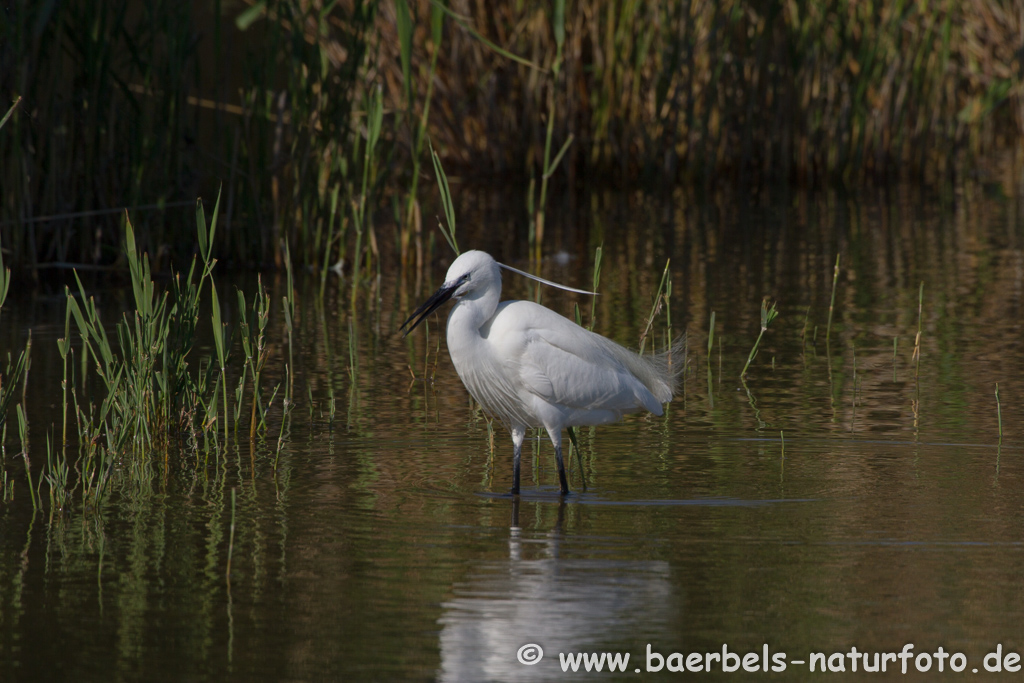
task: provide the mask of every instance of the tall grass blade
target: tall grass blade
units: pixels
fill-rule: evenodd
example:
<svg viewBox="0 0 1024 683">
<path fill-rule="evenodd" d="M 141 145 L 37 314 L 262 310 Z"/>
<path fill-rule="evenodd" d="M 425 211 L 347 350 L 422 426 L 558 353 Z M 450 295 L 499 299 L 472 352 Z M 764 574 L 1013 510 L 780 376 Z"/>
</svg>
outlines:
<svg viewBox="0 0 1024 683">
<path fill-rule="evenodd" d="M 410 10 L 407 0 L 395 0 L 394 4 L 399 42 L 399 49 L 407 107 L 411 110 L 411 104 L 413 97 L 413 85 L 411 72 L 412 50 L 412 19 Z"/>
<path fill-rule="evenodd" d="M 11 280 L 11 271 L 4 266 L 2 243 L 0 243 L 0 311 L 2 311 L 3 306 L 8 294 Z"/>
<path fill-rule="evenodd" d="M 778 315 L 777 305 L 774 301 L 769 308 L 766 300 L 762 300 L 761 307 L 761 325 L 759 334 L 745 364 L 743 369 L 740 374 L 741 380 L 745 377 L 750 364 L 756 355 L 761 339 L 771 323 Z"/>
<path fill-rule="evenodd" d="M 716 315 L 715 311 L 711 311 L 707 347 L 707 361 L 710 365 L 710 357 L 713 349 L 715 330 L 715 321 Z"/>
<path fill-rule="evenodd" d="M 19 95 L 15 101 L 0 121 L 0 128 L 1 130 L 10 118 L 15 110 L 19 105 L 22 99 Z"/>
<path fill-rule="evenodd" d="M 667 259 L 657 293 L 644 330 L 641 335 L 639 343 L 639 351 L 642 355 L 644 351 L 647 338 L 653 327 L 654 320 L 656 316 L 661 310 L 667 299 L 663 293 L 665 292 L 667 283 L 670 282 L 670 259 Z"/>
<path fill-rule="evenodd" d="M 592 292 L 597 293 L 599 287 L 603 254 L 603 245 L 599 245 L 595 250 L 593 278 L 592 283 Z M 596 323 L 596 297 L 591 300 L 590 321 L 588 327 L 592 332 Z"/>
<path fill-rule="evenodd" d="M 579 470 L 582 484 L 581 488 L 585 492 L 587 487 L 586 478 L 582 457 L 582 452 L 579 446 L 574 427 L 568 427 L 567 430 L 570 440 L 572 449 L 575 451 L 577 463 Z"/>
<path fill-rule="evenodd" d="M 34 513 L 38 510 L 38 501 L 35 487 L 33 484 L 29 454 L 28 437 L 28 422 L 22 404 L 19 403 L 16 407 L 22 451 L 21 455 L 23 459 Z"/>
<path fill-rule="evenodd" d="M 455 214 L 449 185 L 439 157 L 431 144 L 430 149 L 438 185 L 446 220 L 445 224 L 439 223 L 439 227 L 443 235 L 455 254 L 459 256 L 460 252 L 455 235 Z"/>
<path fill-rule="evenodd" d="M 1003 435 L 1003 431 L 1001 411 L 1001 404 L 999 394 L 999 386 L 998 381 L 995 385 L 995 397 L 997 406 L 997 410 L 998 432 L 999 442 L 1001 443 Z"/>
<path fill-rule="evenodd" d="M 826 334 L 826 346 L 828 346 L 830 342 L 830 334 L 835 304 L 835 300 L 837 284 L 840 271 L 840 254 L 837 254 L 834 270 L 832 288 Z"/>
<path fill-rule="evenodd" d="M 571 132 L 569 136 L 555 157 L 550 163 L 545 170 L 544 179 L 548 179 L 553 174 L 562 158 L 566 153 L 574 140 L 574 136 Z"/>
<path fill-rule="evenodd" d="M 924 282 L 922 281 L 919 288 L 918 326 L 917 332 L 915 338 L 915 346 L 912 355 L 912 360 L 915 364 L 915 382 L 919 376 L 919 372 L 921 353 L 923 307 L 923 292 Z"/>
<path fill-rule="evenodd" d="M 440 9 L 457 23 L 461 27 L 468 32 L 476 39 L 496 53 L 506 58 L 528 67 L 542 72 L 547 70 L 535 64 L 535 63 L 506 50 L 497 45 L 482 35 L 471 26 L 467 19 L 457 14 L 438 0 L 430 0 L 431 4 Z"/>
<path fill-rule="evenodd" d="M 240 30 L 245 31 L 253 24 L 263 16 L 267 10 L 267 0 L 257 0 L 254 4 L 242 12 L 236 19 L 236 25 Z"/>
<path fill-rule="evenodd" d="M 219 298 L 215 284 L 211 278 L 211 299 L 213 332 L 216 352 L 220 371 L 220 375 L 214 390 L 213 402 L 216 403 L 218 387 L 223 394 L 223 431 L 226 447 L 228 442 L 229 414 L 228 410 L 227 395 L 226 365 L 228 353 L 227 349 L 229 336 L 226 325 L 223 323 Z"/>
<path fill-rule="evenodd" d="M 208 228 L 201 197 L 196 199 L 196 220 L 200 253 L 204 266 L 203 277 L 207 277 L 210 273 L 216 260 L 212 258 L 212 249 L 214 244 L 221 197 L 221 189 L 219 189 L 214 209 Z"/>
</svg>

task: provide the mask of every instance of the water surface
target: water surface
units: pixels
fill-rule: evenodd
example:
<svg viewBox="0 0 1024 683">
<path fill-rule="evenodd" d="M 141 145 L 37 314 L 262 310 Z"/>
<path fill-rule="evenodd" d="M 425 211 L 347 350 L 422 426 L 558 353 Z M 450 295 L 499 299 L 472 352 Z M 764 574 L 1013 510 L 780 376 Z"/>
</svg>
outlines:
<svg viewBox="0 0 1024 683">
<path fill-rule="evenodd" d="M 563 679 L 558 653 L 630 653 L 627 679 L 648 666 L 647 653 L 768 652 L 807 661 L 811 653 L 898 652 L 911 642 L 915 653 L 962 652 L 970 672 L 993 649 L 1024 653 L 1024 468 L 1020 427 L 1024 352 L 1020 328 L 1024 255 L 1017 202 L 968 188 L 941 202 L 910 196 L 785 198 L 752 202 L 614 196 L 555 212 L 549 254 L 543 276 L 588 287 L 593 247 L 605 244 L 596 329 L 635 346 L 670 256 L 672 335 L 689 332 L 690 363 L 682 393 L 661 418 L 636 414 L 620 424 L 581 432 L 586 490 L 573 457 L 570 498 L 560 499 L 550 445 L 542 433 L 527 440 L 522 498 L 511 499 L 511 441 L 471 403 L 439 342 L 443 318 L 402 341 L 397 324 L 440 282 L 448 259 L 421 275 L 365 282 L 353 310 L 347 282 L 334 282 L 323 306 L 313 297 L 318 282 L 302 280 L 294 369 L 296 407 L 282 434 L 279 398 L 267 434 L 253 444 L 241 435 L 222 456 L 186 449 L 155 465 L 147 487 L 120 487 L 100 509 L 31 514 L 17 438 L 9 429 L 2 469 L 15 483 L 15 499 L 0 506 L 0 667 L 4 680 L 401 680 L 502 681 Z M 33 467 L 45 460 L 45 438 L 59 421 L 60 366 L 54 342 L 63 332 L 62 298 L 44 290 L 18 292 L 3 312 L 2 351 L 18 348 L 31 327 L 34 351 L 30 393 Z M 521 266 L 515 213 L 491 199 L 465 198 L 464 223 L 488 228 L 462 238 Z M 765 296 L 781 306 L 744 381 L 738 377 L 759 329 L 759 305 Z M 274 315 L 268 386 L 283 382 L 287 351 L 280 315 Z M 589 322 L 590 301 L 547 289 L 543 302 L 569 316 L 577 300 Z M 96 294 L 112 319 L 124 304 L 124 288 L 96 283 Z M 832 327 L 827 329 L 835 254 L 842 260 Z M 544 648 L 541 662 L 523 666 L 516 655 L 528 643 Z M 792 663 L 782 674 L 752 674 L 802 681 L 809 666 Z M 534 296 L 525 283 L 506 275 L 507 296 Z M 658 345 L 670 334 L 664 309 L 651 334 Z M 711 310 L 716 312 L 716 338 L 709 356 L 706 340 Z M 914 357 L 922 281 L 920 362 Z M 708 679 L 729 678 L 716 663 Z M 999 382 L 1002 440 L 994 390 Z"/>
</svg>

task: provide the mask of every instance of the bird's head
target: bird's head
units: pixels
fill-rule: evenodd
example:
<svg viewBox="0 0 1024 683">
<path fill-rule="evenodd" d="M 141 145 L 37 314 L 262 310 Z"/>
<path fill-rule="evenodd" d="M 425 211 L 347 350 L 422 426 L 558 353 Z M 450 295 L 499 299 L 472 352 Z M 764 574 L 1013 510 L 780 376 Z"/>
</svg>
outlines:
<svg viewBox="0 0 1024 683">
<path fill-rule="evenodd" d="M 490 291 L 500 293 L 501 278 L 500 265 L 486 252 L 475 250 L 463 253 L 454 261 L 447 272 L 445 281 L 431 297 L 416 309 L 400 328 L 405 330 L 402 337 L 407 335 L 421 323 L 424 319 L 450 299 L 474 298 Z"/>
</svg>

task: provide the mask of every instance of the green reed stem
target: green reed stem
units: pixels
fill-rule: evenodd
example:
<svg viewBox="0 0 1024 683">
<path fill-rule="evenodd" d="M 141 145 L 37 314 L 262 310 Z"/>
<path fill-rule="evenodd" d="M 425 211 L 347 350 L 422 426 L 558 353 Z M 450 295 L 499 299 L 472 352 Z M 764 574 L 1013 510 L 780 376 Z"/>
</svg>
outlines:
<svg viewBox="0 0 1024 683">
<path fill-rule="evenodd" d="M 38 509 L 38 502 L 36 494 L 36 490 L 33 484 L 29 454 L 28 433 L 28 426 L 27 419 L 22 405 L 20 402 L 16 407 L 19 429 L 19 433 L 22 446 L 22 456 L 24 463 L 33 510 L 34 514 Z"/>
<path fill-rule="evenodd" d="M 349 366 L 349 375 L 350 383 L 355 386 L 358 376 L 358 361 L 356 331 L 354 320 L 350 318 L 348 322 L 348 344 Z"/>
<path fill-rule="evenodd" d="M 0 374 L 0 428 L 5 426 L 8 409 L 16 394 L 17 387 L 26 375 L 27 369 L 29 364 L 31 347 L 31 330 L 25 348 L 12 363 L 10 354 L 8 354 L 3 370 Z M 0 245 L 0 311 L 8 294 L 11 279 L 10 270 L 4 267 L 2 245 Z"/>
<path fill-rule="evenodd" d="M 663 293 L 666 291 L 666 287 L 671 288 L 670 282 L 671 278 L 670 271 L 670 259 L 667 259 L 659 286 L 644 330 L 640 337 L 639 348 L 639 354 L 644 352 L 646 340 L 653 327 L 654 320 L 657 314 L 667 300 Z"/>
<path fill-rule="evenodd" d="M 603 245 L 599 245 L 595 250 L 593 280 L 593 287 L 591 291 L 597 293 L 599 286 L 600 278 L 603 254 Z M 588 329 L 593 331 L 596 321 L 596 304 L 597 296 L 591 298 L 591 305 L 590 320 Z"/>
<path fill-rule="evenodd" d="M 921 353 L 923 305 L 923 292 L 924 282 L 922 281 L 919 287 L 918 327 L 915 339 L 915 346 L 912 358 L 915 363 L 915 381 L 918 379 Z"/>
<path fill-rule="evenodd" d="M 809 313 L 811 306 L 807 306 L 805 310 L 805 315 L 802 326 L 800 336 L 802 348 L 802 351 L 805 350 L 806 344 L 806 339 L 809 322 Z"/>
<path fill-rule="evenodd" d="M 285 258 L 286 272 L 286 292 L 283 298 L 283 309 L 288 340 L 288 354 L 289 360 L 288 367 L 294 367 L 293 342 L 293 323 L 296 306 L 296 302 L 292 268 L 292 261 L 288 244 L 286 240 L 282 244 Z M 285 400 L 291 400 L 293 396 L 293 377 L 289 374 L 286 386 Z"/>
<path fill-rule="evenodd" d="M 223 425 L 225 448 L 228 443 L 229 418 L 226 373 L 227 350 L 229 335 L 226 324 L 223 323 L 219 298 L 215 285 L 212 278 L 210 284 L 211 290 L 213 334 L 220 373 L 220 380 L 215 387 L 215 394 L 213 398 L 214 406 L 216 405 L 216 393 L 218 386 L 223 395 Z"/>
<path fill-rule="evenodd" d="M 780 430 L 781 455 L 780 458 L 780 483 L 784 480 L 785 447 L 784 431 Z"/>
<path fill-rule="evenodd" d="M 351 306 L 355 307 L 360 289 L 358 285 L 363 264 L 363 241 L 368 238 L 370 227 L 367 217 L 370 203 L 369 193 L 372 186 L 376 181 L 378 159 L 375 153 L 382 129 L 384 108 L 382 90 L 378 85 L 367 98 L 366 105 L 367 116 L 366 123 L 367 137 L 364 147 L 361 189 L 360 195 L 353 207 L 353 215 L 356 232 L 356 246 L 353 255 L 352 271 Z"/>
<path fill-rule="evenodd" d="M 854 395 L 853 400 L 854 408 L 856 405 L 857 377 L 857 365 L 856 348 L 855 343 L 851 343 L 852 352 L 853 368 L 853 383 Z"/>
<path fill-rule="evenodd" d="M 293 400 L 286 395 L 283 400 L 283 406 L 281 423 L 276 448 L 273 468 L 276 473 L 278 469 L 280 455 L 284 447 L 285 439 L 290 423 L 290 417 L 294 404 Z M 286 382 L 290 380 L 291 371 L 289 366 L 285 366 Z M 273 396 L 278 392 L 276 387 L 268 406 L 268 410 L 273 401 Z"/>
<path fill-rule="evenodd" d="M 834 267 L 834 271 L 831 295 L 826 334 L 826 345 L 829 345 L 830 341 L 830 334 L 835 304 L 835 300 L 837 284 L 840 271 L 840 254 L 837 253 L 836 262 Z"/>
<path fill-rule="evenodd" d="M 49 485 L 51 510 L 50 515 L 51 522 L 55 511 L 64 511 L 72 493 L 68 488 L 69 476 L 69 467 L 65 456 L 54 448 L 48 433 L 47 438 L 47 465 L 45 479 Z"/>
<path fill-rule="evenodd" d="M 710 367 L 710 357 L 713 350 L 715 330 L 716 313 L 712 310 L 710 318 L 707 346 L 707 362 Z"/>
<path fill-rule="evenodd" d="M 565 0 L 554 0 L 552 11 L 552 26 L 554 34 L 556 51 L 551 68 L 551 89 L 548 100 L 548 112 L 539 200 L 534 215 L 534 229 L 532 233 L 535 241 L 531 245 L 531 258 L 539 267 L 544 237 L 548 180 L 574 139 L 571 133 L 553 160 L 551 158 L 551 147 L 556 115 L 556 104 L 558 100 L 556 89 L 562 65 L 565 36 Z"/>
<path fill-rule="evenodd" d="M 413 229 L 420 230 L 420 224 L 413 225 L 417 199 L 422 154 L 424 142 L 427 138 L 428 122 L 435 80 L 436 65 L 442 42 L 444 13 L 441 7 L 432 4 L 430 21 L 431 27 L 431 57 L 425 78 L 427 86 L 422 112 L 416 128 L 412 157 L 413 168 L 411 178 L 411 185 L 408 193 L 401 237 L 401 258 L 404 265 L 408 262 L 409 243 Z M 406 110 L 411 118 L 414 110 L 413 93 L 413 80 L 411 72 L 412 50 L 412 25 L 407 0 L 396 0 L 396 13 L 399 18 L 400 50 L 405 89 Z"/>
<path fill-rule="evenodd" d="M 437 7 L 455 21 L 458 25 L 469 33 L 477 40 L 494 52 L 506 58 L 538 71 L 544 71 L 544 69 L 536 64 L 520 56 L 506 50 L 488 39 L 476 30 L 466 21 L 464 17 L 456 13 L 447 7 L 444 3 L 439 0 L 429 0 L 433 6 Z"/>
<path fill-rule="evenodd" d="M 10 269 L 4 267 L 2 242 L 0 243 L 0 310 L 1 312 L 9 290 L 11 279 L 11 274 Z"/>
<path fill-rule="evenodd" d="M 325 293 L 327 276 L 330 269 L 330 258 L 332 251 L 333 245 L 344 237 L 344 231 L 341 227 L 335 234 L 335 224 L 337 216 L 338 200 L 341 187 L 337 183 L 332 190 L 330 198 L 330 207 L 325 242 L 323 246 L 323 254 L 320 273 L 320 278 L 319 299 L 322 300 Z"/>
<path fill-rule="evenodd" d="M 761 325 L 760 332 L 750 353 L 743 369 L 740 375 L 741 379 L 745 377 L 748 367 L 756 355 L 759 344 L 764 334 L 773 320 L 778 316 L 777 303 L 772 303 L 770 309 L 767 304 L 767 300 L 762 300 L 761 307 Z"/>
<path fill-rule="evenodd" d="M 269 316 L 270 304 L 269 296 L 259 276 L 257 292 L 253 302 L 251 314 L 247 313 L 245 299 L 241 289 L 237 291 L 240 315 L 241 340 L 246 359 L 246 366 L 249 371 L 249 376 L 253 383 L 252 393 L 251 418 L 249 438 L 254 439 L 258 425 L 257 412 L 262 416 L 260 390 L 260 379 L 269 353 L 266 336 L 266 328 Z M 244 384 L 244 377 L 237 391 L 240 409 Z"/>
<path fill-rule="evenodd" d="M 664 297 L 666 316 L 666 332 L 665 347 L 671 355 L 673 335 L 671 312 L 672 284 L 671 272 L 668 268 L 668 263 L 667 261 L 665 275 L 665 290 Z"/>
<path fill-rule="evenodd" d="M 893 341 L 893 381 L 896 382 L 897 381 L 896 370 L 897 357 L 898 341 L 898 335 L 895 335 Z"/>
<path fill-rule="evenodd" d="M 999 386 L 998 381 L 995 385 L 995 397 L 997 406 L 998 433 L 1000 444 L 1003 436 L 1003 431 L 1001 413 L 1001 405 L 999 393 Z"/>
<path fill-rule="evenodd" d="M 569 436 L 572 449 L 575 451 L 582 484 L 582 490 L 586 491 L 587 486 L 585 473 L 582 459 L 581 450 L 578 443 L 574 428 L 570 427 L 567 427 L 567 432 Z"/>
<path fill-rule="evenodd" d="M 456 219 L 448 181 L 439 157 L 431 144 L 430 148 L 434 169 L 446 222 L 438 224 L 440 231 L 457 257 L 460 253 L 456 238 Z"/>
<path fill-rule="evenodd" d="M 10 118 L 15 110 L 19 105 L 22 99 L 19 95 L 15 101 L 0 121 L 0 128 L 1 130 Z"/>
<path fill-rule="evenodd" d="M 70 335 L 70 331 L 71 313 L 70 308 L 66 308 L 65 317 L 65 332 L 63 337 L 57 340 L 58 349 L 62 359 L 63 373 L 61 385 L 62 389 L 62 433 L 61 450 L 63 454 L 68 443 L 67 434 L 68 383 L 68 356 L 71 352 Z M 65 294 L 69 295 L 69 290 L 65 286 Z"/>
</svg>

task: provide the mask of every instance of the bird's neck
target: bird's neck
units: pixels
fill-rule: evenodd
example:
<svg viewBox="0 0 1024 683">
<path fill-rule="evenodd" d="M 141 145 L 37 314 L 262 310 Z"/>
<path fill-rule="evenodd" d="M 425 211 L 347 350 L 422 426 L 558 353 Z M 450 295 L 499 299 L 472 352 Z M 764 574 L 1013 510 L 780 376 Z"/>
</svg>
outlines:
<svg viewBox="0 0 1024 683">
<path fill-rule="evenodd" d="M 500 291 L 488 290 L 471 297 L 467 297 L 459 300 L 450 312 L 447 325 L 447 341 L 450 350 L 455 350 L 481 342 L 485 338 L 483 329 L 494 316 L 500 296 Z"/>
</svg>

